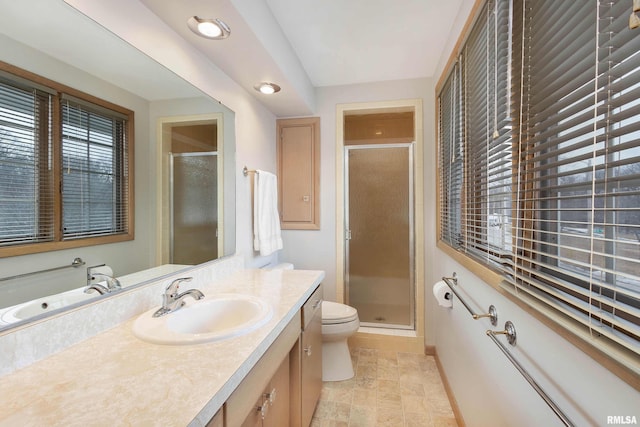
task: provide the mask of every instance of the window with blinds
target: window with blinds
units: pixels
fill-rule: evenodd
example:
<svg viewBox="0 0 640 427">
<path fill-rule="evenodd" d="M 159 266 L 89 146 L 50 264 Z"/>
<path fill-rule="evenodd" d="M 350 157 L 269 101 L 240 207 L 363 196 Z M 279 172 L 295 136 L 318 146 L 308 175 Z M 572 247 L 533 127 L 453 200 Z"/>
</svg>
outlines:
<svg viewBox="0 0 640 427">
<path fill-rule="evenodd" d="M 73 246 L 85 245 L 113 241 L 113 236 L 125 236 L 124 240 L 130 240 L 131 208 L 129 158 L 131 151 L 129 129 L 132 113 L 125 110 L 115 112 L 107 103 L 101 104 L 99 100 L 84 100 L 81 93 L 67 94 L 68 89 L 51 81 L 50 87 L 33 81 L 32 75 L 26 72 L 20 76 L 0 70 L 0 255 L 13 256 L 12 248 L 20 248 L 20 254 L 62 248 L 74 241 Z M 112 238 L 106 241 L 95 240 L 103 237 Z"/>
<path fill-rule="evenodd" d="M 125 232 L 127 224 L 127 214 L 126 205 L 128 172 L 125 154 L 127 150 L 126 131 L 126 118 L 114 113 L 63 96 L 62 107 L 62 206 L 63 210 L 62 221 L 63 238 L 68 239 L 92 236 L 106 235 Z"/>
<path fill-rule="evenodd" d="M 640 30 L 628 29 L 631 2 L 568 2 L 553 0 L 497 0 L 484 5 L 457 57 L 457 63 L 439 92 L 440 206 L 440 239 L 501 274 L 503 288 L 635 373 L 640 373 L 640 199 Z M 464 149 L 463 175 L 451 178 L 452 168 L 442 160 L 456 143 L 451 138 L 459 138 Z M 451 106 L 451 83 L 459 74 L 458 67 L 463 67 L 463 89 L 457 106 Z M 445 225 L 461 214 L 463 219 L 458 242 L 450 240 Z M 447 207 L 449 194 L 461 194 L 461 213 L 452 214 Z M 454 137 L 445 130 L 461 123 L 461 131 Z M 463 111 L 463 118 L 451 117 L 451 110 Z"/>
</svg>

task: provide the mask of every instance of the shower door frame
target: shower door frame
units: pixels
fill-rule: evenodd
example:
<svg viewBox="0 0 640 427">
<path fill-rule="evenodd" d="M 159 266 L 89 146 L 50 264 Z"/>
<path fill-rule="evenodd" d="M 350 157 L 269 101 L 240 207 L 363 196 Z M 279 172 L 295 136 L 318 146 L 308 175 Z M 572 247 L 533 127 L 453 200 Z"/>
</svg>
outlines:
<svg viewBox="0 0 640 427">
<path fill-rule="evenodd" d="M 387 148 L 408 148 L 408 191 L 409 249 L 409 282 L 410 287 L 409 298 L 410 321 L 409 325 L 387 323 L 361 322 L 362 326 L 381 328 L 412 330 L 416 329 L 416 276 L 415 217 L 415 141 L 408 143 L 391 143 L 377 144 L 345 145 L 343 154 L 344 160 L 344 224 L 345 228 L 344 249 L 344 276 L 345 302 L 349 305 L 350 291 L 350 273 L 349 269 L 350 261 L 350 208 L 349 151 L 354 150 L 380 149 Z"/>
</svg>

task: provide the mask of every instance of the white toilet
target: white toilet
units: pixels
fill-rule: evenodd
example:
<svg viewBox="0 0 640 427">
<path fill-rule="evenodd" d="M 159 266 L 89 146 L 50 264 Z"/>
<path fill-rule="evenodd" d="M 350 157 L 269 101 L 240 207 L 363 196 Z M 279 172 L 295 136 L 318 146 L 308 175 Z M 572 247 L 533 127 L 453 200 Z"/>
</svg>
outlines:
<svg viewBox="0 0 640 427">
<path fill-rule="evenodd" d="M 354 372 L 347 341 L 347 339 L 357 331 L 359 327 L 359 321 L 358 314 L 356 309 L 347 305 L 328 301 L 323 301 L 322 306 L 322 360 L 323 370 L 322 381 L 340 381 L 349 379 L 354 376 Z"/>
</svg>

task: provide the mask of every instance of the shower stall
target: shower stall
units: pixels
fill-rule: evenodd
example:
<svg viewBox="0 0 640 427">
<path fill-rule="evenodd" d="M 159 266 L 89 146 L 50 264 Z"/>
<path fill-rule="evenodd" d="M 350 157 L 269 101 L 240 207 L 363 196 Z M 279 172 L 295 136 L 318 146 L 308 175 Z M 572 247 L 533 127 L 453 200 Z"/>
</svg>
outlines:
<svg viewBox="0 0 640 427">
<path fill-rule="evenodd" d="M 356 308 L 362 325 L 367 326 L 413 330 L 415 326 L 414 174 L 414 142 L 408 143 L 380 143 L 345 146 L 345 224 L 346 228 L 345 249 L 345 290 L 347 303 Z"/>
</svg>

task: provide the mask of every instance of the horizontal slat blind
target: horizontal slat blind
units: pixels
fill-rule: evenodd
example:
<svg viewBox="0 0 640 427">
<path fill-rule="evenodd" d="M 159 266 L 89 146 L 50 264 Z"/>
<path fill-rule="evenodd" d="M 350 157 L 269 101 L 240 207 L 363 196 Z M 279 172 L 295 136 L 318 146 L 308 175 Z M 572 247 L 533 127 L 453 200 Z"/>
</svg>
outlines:
<svg viewBox="0 0 640 427">
<path fill-rule="evenodd" d="M 511 182 L 512 174 L 510 102 L 510 3 L 505 1 L 488 1 L 483 7 L 462 52 L 465 58 L 465 93 L 466 97 L 465 124 L 465 151 L 468 159 L 465 176 L 466 202 L 464 213 L 465 235 L 465 248 L 467 252 L 483 258 L 492 263 L 502 263 L 501 258 L 511 250 Z"/>
<path fill-rule="evenodd" d="M 636 373 L 640 373 L 640 154 L 640 31 L 628 29 L 631 1 L 489 0 L 484 4 L 461 49 L 456 62 L 439 93 L 439 165 L 440 239 L 495 271 L 501 272 L 505 289 L 580 336 Z"/>
<path fill-rule="evenodd" d="M 52 155 L 51 113 L 52 101 L 49 93 L 34 88 L 24 87 L 18 83 L 8 82 L 3 79 L 0 83 L 0 246 L 52 241 L 54 237 L 54 201 Z"/>
<path fill-rule="evenodd" d="M 640 73 L 640 37 L 626 26 L 630 7 L 622 2 L 599 4 L 595 0 L 564 5 L 557 1 L 525 1 L 523 38 L 525 42 L 523 83 L 522 118 L 519 151 L 518 199 L 519 203 L 515 267 L 509 281 L 518 293 L 523 291 L 569 316 L 586 327 L 594 338 L 605 337 L 640 355 L 640 143 L 640 102 L 637 97 Z"/>
<path fill-rule="evenodd" d="M 93 109 L 65 96 L 62 102 L 62 163 L 63 235 L 65 239 L 121 233 L 127 231 L 128 173 L 125 160 L 126 146 L 125 132 L 126 122 L 117 113 L 109 114 L 105 108 Z"/>
<path fill-rule="evenodd" d="M 456 64 L 441 92 L 439 98 L 439 134 L 440 146 L 439 157 L 440 181 L 439 185 L 440 199 L 440 238 L 456 248 L 461 243 L 461 211 L 463 168 L 463 156 L 462 91 L 461 66 Z"/>
</svg>

